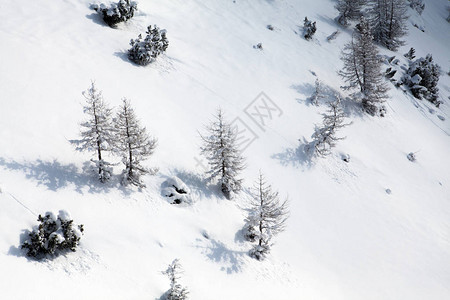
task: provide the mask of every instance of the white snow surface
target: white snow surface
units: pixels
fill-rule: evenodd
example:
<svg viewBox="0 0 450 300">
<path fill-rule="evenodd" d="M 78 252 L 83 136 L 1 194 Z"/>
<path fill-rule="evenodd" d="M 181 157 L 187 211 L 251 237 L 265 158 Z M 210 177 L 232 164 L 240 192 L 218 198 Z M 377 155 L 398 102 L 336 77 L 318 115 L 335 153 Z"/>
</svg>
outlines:
<svg viewBox="0 0 450 300">
<path fill-rule="evenodd" d="M 340 136 L 346 136 L 329 157 L 309 162 L 296 151 L 300 139 L 309 139 L 327 107 L 309 105 L 316 76 L 330 89 L 338 90 L 344 83 L 336 72 L 341 68 L 340 51 L 350 38 L 351 30 L 336 27 L 334 0 L 281 0 L 249 1 L 161 0 L 141 1 L 134 19 L 113 29 L 104 24 L 97 13 L 89 8 L 91 0 L 17 0 L 0 2 L 0 97 L 0 299 L 55 299 L 61 295 L 66 299 L 158 299 L 170 286 L 162 272 L 177 257 L 185 269 L 180 282 L 190 290 L 190 299 L 377 299 L 450 299 L 450 78 L 446 73 L 450 68 L 450 23 L 446 23 L 448 0 L 427 1 L 422 16 L 411 14 L 407 43 L 396 52 L 380 49 L 381 54 L 401 58 L 413 46 L 418 58 L 430 53 L 443 70 L 439 83 L 441 107 L 437 108 L 425 101 L 416 100 L 391 84 L 386 118 L 374 118 L 360 112 L 359 107 L 345 99 L 345 109 L 353 124 L 343 129 Z M 119 186 L 122 164 L 115 166 L 115 176 L 109 184 L 102 185 L 85 170 L 91 154 L 76 152 L 68 140 L 77 138 L 82 119 L 83 91 L 88 88 L 93 79 L 111 106 L 119 107 L 122 97 L 127 97 L 150 134 L 158 138 L 156 153 L 144 164 L 160 169 L 157 175 L 143 177 L 147 188 L 142 190 Z M 225 200 L 217 186 L 207 184 L 200 163 L 198 131 L 211 120 L 217 107 L 223 108 L 227 118 L 249 127 L 257 137 L 243 152 L 248 166 L 242 175 L 246 189 L 232 201 Z M 278 236 L 267 260 L 259 262 L 246 255 L 251 246 L 241 236 L 249 196 L 248 189 L 257 178 L 260 169 L 281 196 L 290 198 L 290 216 L 286 231 Z M 37 262 L 26 258 L 20 248 L 20 234 L 36 225 L 37 214 L 62 209 L 70 211 L 75 224 L 84 224 L 85 231 L 78 251 L 54 259 Z M 130 40 L 154 23 L 165 29 L 170 43 L 167 52 L 146 68 L 128 62 L 126 54 Z M 182 207 L 169 204 L 161 193 L 161 184 L 169 177 L 177 176 L 191 189 L 192 205 Z M 253 101 L 262 91 L 277 108 L 261 128 L 247 113 L 254 105 Z M 304 16 L 317 23 L 317 31 L 312 41 L 305 41 L 300 34 Z M 405 157 L 410 151 L 417 154 L 414 164 Z M 326 38 L 338 29 L 342 33 L 328 42 Z M 263 43 L 263 51 L 252 49 L 256 43 Z M 343 154 L 352 156 L 348 163 L 340 159 Z M 117 157 L 104 157 L 111 162 L 121 162 Z M 413 22 L 423 26 L 425 33 L 414 27 Z"/>
</svg>

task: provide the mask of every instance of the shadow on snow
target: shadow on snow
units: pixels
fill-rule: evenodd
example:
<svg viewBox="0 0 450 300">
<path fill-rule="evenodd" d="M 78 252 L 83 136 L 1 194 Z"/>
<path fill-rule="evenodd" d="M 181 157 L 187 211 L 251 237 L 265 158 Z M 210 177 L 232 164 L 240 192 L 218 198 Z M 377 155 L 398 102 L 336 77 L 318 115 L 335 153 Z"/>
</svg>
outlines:
<svg viewBox="0 0 450 300">
<path fill-rule="evenodd" d="M 6 161 L 6 160 L 0 157 L 0 166 L 7 170 L 20 171 L 24 173 L 26 178 L 36 181 L 38 185 L 42 185 L 52 191 L 56 191 L 60 189 L 65 188 L 71 185 L 75 185 L 75 191 L 83 195 L 83 188 L 87 187 L 89 193 L 100 193 L 105 192 L 113 188 L 118 188 L 119 176 L 113 176 L 109 182 L 103 184 L 96 180 L 96 176 L 91 163 L 89 162 L 85 162 L 81 171 L 73 164 L 62 164 L 56 160 L 50 161 L 44 161 L 39 159 L 35 161 L 29 162 Z M 119 189 L 125 194 L 129 193 L 128 189 L 119 185 Z"/>
<path fill-rule="evenodd" d="M 242 268 L 244 264 L 244 257 L 246 257 L 247 253 L 246 251 L 242 251 L 232 250 L 228 248 L 225 244 L 219 241 L 212 239 L 208 239 L 209 245 L 203 246 L 196 246 L 197 248 L 201 248 L 205 249 L 206 255 L 209 259 L 217 263 L 224 264 L 221 268 L 222 271 L 225 271 L 229 274 L 235 273 L 242 272 Z M 197 241 L 203 242 L 203 240 L 197 239 Z"/>
</svg>

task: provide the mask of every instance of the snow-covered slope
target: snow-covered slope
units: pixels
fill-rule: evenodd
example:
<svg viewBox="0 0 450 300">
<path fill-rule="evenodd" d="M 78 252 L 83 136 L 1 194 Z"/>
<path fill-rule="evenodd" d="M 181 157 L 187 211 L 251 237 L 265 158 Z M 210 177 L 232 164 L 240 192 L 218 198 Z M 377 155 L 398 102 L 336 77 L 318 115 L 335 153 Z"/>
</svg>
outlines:
<svg viewBox="0 0 450 300">
<path fill-rule="evenodd" d="M 191 299 L 450 299 L 450 100 L 449 54 L 450 46 L 450 25 L 445 21 L 447 0 L 427 1 L 422 17 L 411 12 L 407 44 L 396 53 L 381 49 L 382 54 L 399 57 L 401 64 L 406 62 L 402 54 L 414 46 L 418 57 L 431 53 L 443 71 L 439 85 L 442 104 L 438 110 L 426 102 L 417 100 L 392 87 L 386 118 L 373 118 L 363 114 L 346 99 L 345 104 L 352 124 L 340 133 L 347 138 L 339 143 L 332 155 L 311 164 L 296 152 L 300 139 L 309 138 L 325 107 L 308 105 L 316 76 L 331 89 L 338 90 L 343 83 L 336 73 L 341 68 L 340 51 L 351 35 L 346 28 L 331 42 L 326 39 L 336 30 L 334 0 L 206 1 L 197 0 L 141 1 L 137 15 L 129 22 L 114 29 L 105 26 L 85 0 L 45 1 L 0 1 L 0 38 L 1 42 L 0 85 L 1 104 L 0 113 L 0 299 L 158 299 L 169 287 L 168 279 L 160 273 L 175 258 L 180 258 L 185 271 L 181 282 L 191 290 Z M 206 185 L 200 163 L 198 132 L 220 106 L 230 119 L 251 129 L 255 140 L 244 152 L 248 167 L 244 172 L 245 184 L 250 188 L 260 169 L 282 196 L 289 196 L 291 212 L 287 230 L 279 236 L 268 259 L 262 263 L 248 257 L 249 244 L 242 242 L 239 231 L 244 223 L 247 189 L 233 201 L 224 200 L 215 186 Z M 83 164 L 90 159 L 89 153 L 76 153 L 68 141 L 78 136 L 78 124 L 83 118 L 81 92 L 89 87 L 91 79 L 95 81 L 107 101 L 117 108 L 123 96 L 129 98 L 143 124 L 159 140 L 156 152 L 145 164 L 161 169 L 158 175 L 145 178 L 146 190 L 119 187 L 117 178 L 104 187 L 83 171 Z M 45 262 L 29 261 L 19 249 L 19 235 L 36 223 L 36 214 L 67 209 L 76 222 L 84 224 L 85 232 L 79 251 Z M 127 60 L 128 43 L 151 24 L 167 29 L 170 44 L 166 54 L 147 67 L 138 67 Z M 161 184 L 171 176 L 178 176 L 192 189 L 193 205 L 180 207 L 168 204 L 161 194 Z M 261 127 L 247 114 L 260 99 L 255 99 L 263 91 L 277 112 Z M 318 23 L 314 41 L 307 42 L 300 36 L 304 16 Z M 408 152 L 417 152 L 417 161 L 413 163 L 405 159 Z M 350 154 L 349 164 L 341 160 L 341 154 Z M 419 31 L 412 23 L 422 26 L 426 32 Z M 262 42 L 263 51 L 252 48 Z"/>
</svg>

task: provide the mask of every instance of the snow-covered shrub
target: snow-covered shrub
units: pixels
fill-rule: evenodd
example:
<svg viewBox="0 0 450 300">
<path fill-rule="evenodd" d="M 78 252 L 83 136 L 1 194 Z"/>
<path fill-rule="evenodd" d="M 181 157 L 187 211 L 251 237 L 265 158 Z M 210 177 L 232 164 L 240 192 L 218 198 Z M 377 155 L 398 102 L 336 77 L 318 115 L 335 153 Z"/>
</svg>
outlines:
<svg viewBox="0 0 450 300">
<path fill-rule="evenodd" d="M 310 40 L 315 33 L 317 28 L 316 27 L 316 22 L 312 22 L 306 17 L 305 16 L 303 30 L 304 31 L 303 35 L 306 40 Z"/>
<path fill-rule="evenodd" d="M 243 233 L 245 240 L 251 242 L 255 242 L 259 236 L 258 232 L 256 228 L 257 228 L 259 224 L 257 224 L 256 220 L 253 216 L 246 219 L 247 223 L 244 228 Z"/>
<path fill-rule="evenodd" d="M 408 52 L 404 54 L 404 58 L 405 57 L 410 60 L 412 60 L 416 57 L 415 54 L 415 50 L 412 46 Z"/>
<path fill-rule="evenodd" d="M 250 257 L 254 258 L 260 261 L 264 260 L 266 257 L 270 252 L 270 248 L 269 244 L 265 243 L 264 243 L 260 245 L 259 244 L 253 245 L 253 246 L 249 252 Z"/>
<path fill-rule="evenodd" d="M 185 203 L 190 204 L 192 201 L 190 197 L 190 190 L 187 186 L 182 180 L 177 177 L 172 177 L 163 182 L 162 187 L 162 193 L 164 196 L 169 198 L 171 204 L 178 204 Z"/>
<path fill-rule="evenodd" d="M 415 10 L 421 15 L 425 8 L 425 3 L 424 5 L 423 0 L 408 0 L 409 4 L 410 7 Z"/>
<path fill-rule="evenodd" d="M 188 299 L 188 295 L 189 293 L 186 287 L 182 287 L 178 282 L 180 278 L 180 274 L 182 273 L 182 268 L 180 262 L 179 264 L 179 259 L 175 259 L 168 267 L 167 270 L 163 271 L 162 273 L 168 276 L 170 281 L 170 288 L 161 299 L 170 300 L 184 300 Z"/>
<path fill-rule="evenodd" d="M 396 70 L 391 67 L 390 67 L 388 68 L 387 68 L 385 72 L 385 76 L 386 78 L 391 80 L 395 75 L 397 72 L 397 70 Z M 396 80 L 392 80 L 393 82 Z"/>
<path fill-rule="evenodd" d="M 133 1 L 127 0 L 119 0 L 119 3 L 113 3 L 109 8 L 105 4 L 97 5 L 92 5 L 91 7 L 103 16 L 105 23 L 112 27 L 118 24 L 118 23 L 126 21 L 130 19 L 134 16 L 134 13 L 137 9 L 137 3 Z"/>
<path fill-rule="evenodd" d="M 341 158 L 343 161 L 348 163 L 349 161 L 350 163 L 350 155 L 348 154 L 343 154 L 342 153 Z"/>
<path fill-rule="evenodd" d="M 411 152 L 407 154 L 408 161 L 409 159 L 411 162 L 415 162 L 416 161 L 416 157 L 414 152 Z"/>
<path fill-rule="evenodd" d="M 258 44 L 253 46 L 254 49 L 263 50 L 263 48 L 262 43 L 258 43 Z"/>
<path fill-rule="evenodd" d="M 410 89 L 414 97 L 420 99 L 424 98 L 439 107 L 440 102 L 438 99 L 438 94 L 439 90 L 437 86 L 439 80 L 440 72 L 440 68 L 437 64 L 433 63 L 433 59 L 431 54 L 429 54 L 424 58 L 420 58 L 413 62 L 410 66 L 402 80 Z"/>
<path fill-rule="evenodd" d="M 140 65 L 147 65 L 156 59 L 156 57 L 165 52 L 167 48 L 169 43 L 166 34 L 166 30 L 160 30 L 155 24 L 153 28 L 149 25 L 146 32 L 147 36 L 143 39 L 141 33 L 136 40 L 131 39 L 130 44 L 132 47 L 128 50 L 128 55 L 129 59 L 136 63 Z"/>
<path fill-rule="evenodd" d="M 44 216 L 39 215 L 38 220 L 41 223 L 30 232 L 28 232 L 28 239 L 23 242 L 21 246 L 22 249 L 27 249 L 27 255 L 36 258 L 40 258 L 48 254 L 53 255 L 57 255 L 66 250 L 76 251 L 76 248 L 79 244 L 79 242 L 84 230 L 83 225 L 75 225 L 68 212 L 60 210 L 57 217 L 51 212 L 46 212 Z"/>
</svg>

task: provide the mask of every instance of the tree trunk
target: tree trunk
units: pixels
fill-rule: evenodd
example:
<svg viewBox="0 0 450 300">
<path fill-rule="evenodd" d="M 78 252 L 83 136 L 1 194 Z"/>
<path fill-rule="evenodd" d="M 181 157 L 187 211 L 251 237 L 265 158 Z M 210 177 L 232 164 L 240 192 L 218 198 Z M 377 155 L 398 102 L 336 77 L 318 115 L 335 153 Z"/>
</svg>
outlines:
<svg viewBox="0 0 450 300">
<path fill-rule="evenodd" d="M 130 142 L 129 124 L 128 121 L 128 112 L 126 106 L 125 109 L 125 116 L 126 132 L 128 141 L 127 142 L 128 146 L 129 158 L 129 165 L 128 176 L 129 178 L 132 177 L 133 172 L 132 159 L 132 146 Z"/>
<path fill-rule="evenodd" d="M 260 193 L 259 191 L 260 197 L 260 216 L 259 227 L 260 235 L 259 242 L 259 246 L 262 246 L 262 242 L 263 238 L 262 239 L 263 227 L 263 213 L 262 208 L 264 204 L 263 194 L 262 187 L 262 175 L 260 175 Z"/>
<path fill-rule="evenodd" d="M 99 131 L 98 126 L 98 117 L 96 113 L 96 110 L 95 103 L 93 103 L 93 110 L 94 116 L 95 128 L 97 135 L 97 141 L 96 139 L 97 147 L 98 157 L 99 163 L 102 159 L 101 150 L 101 144 Z M 102 172 L 102 168 L 100 164 L 99 165 L 99 171 L 98 169 L 99 176 Z"/>
</svg>

